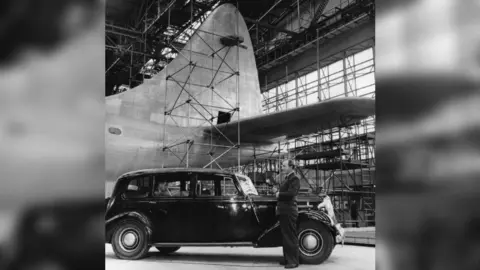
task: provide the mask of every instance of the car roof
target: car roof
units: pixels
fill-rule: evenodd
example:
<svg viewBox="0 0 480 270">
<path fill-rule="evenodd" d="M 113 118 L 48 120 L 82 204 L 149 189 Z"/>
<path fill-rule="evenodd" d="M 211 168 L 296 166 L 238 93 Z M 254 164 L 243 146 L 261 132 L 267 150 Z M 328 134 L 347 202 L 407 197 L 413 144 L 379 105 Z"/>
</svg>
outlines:
<svg viewBox="0 0 480 270">
<path fill-rule="evenodd" d="M 137 176 L 152 174 L 163 173 L 171 173 L 186 172 L 201 173 L 222 174 L 234 175 L 234 173 L 230 173 L 230 172 L 218 169 L 202 168 L 153 168 L 149 169 L 145 169 L 133 171 L 125 173 L 118 178 L 120 179 L 129 178 Z"/>
</svg>

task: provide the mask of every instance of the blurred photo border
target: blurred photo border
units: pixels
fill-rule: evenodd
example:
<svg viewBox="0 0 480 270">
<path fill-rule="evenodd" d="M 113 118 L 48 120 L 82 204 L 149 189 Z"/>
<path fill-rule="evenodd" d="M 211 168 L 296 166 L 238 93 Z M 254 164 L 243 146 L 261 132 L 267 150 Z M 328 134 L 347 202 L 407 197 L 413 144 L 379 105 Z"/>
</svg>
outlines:
<svg viewBox="0 0 480 270">
<path fill-rule="evenodd" d="M 480 30 L 480 2 L 473 0 L 418 0 L 396 1 L 376 1 L 375 75 L 376 79 L 376 157 L 377 161 L 376 218 L 376 269 L 388 270 L 463 269 L 480 270 L 480 209 L 479 205 L 480 187 Z M 26 269 L 33 266 L 48 269 L 104 269 L 104 144 L 105 46 L 104 42 L 105 0 L 60 0 L 50 1 L 8 0 L 0 13 L 0 39 L 5 46 L 0 58 L 0 95 L 0 172 L 3 178 L 0 194 L 0 269 Z"/>
</svg>

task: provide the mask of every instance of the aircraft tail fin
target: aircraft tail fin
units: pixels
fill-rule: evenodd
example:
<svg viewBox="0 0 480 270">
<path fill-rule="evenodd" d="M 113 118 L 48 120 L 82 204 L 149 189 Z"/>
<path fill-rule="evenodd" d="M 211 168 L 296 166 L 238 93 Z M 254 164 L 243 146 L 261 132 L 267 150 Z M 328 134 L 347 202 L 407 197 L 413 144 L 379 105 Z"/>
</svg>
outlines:
<svg viewBox="0 0 480 270">
<path fill-rule="evenodd" d="M 133 89 L 120 94 L 123 103 L 133 102 L 132 107 L 137 107 L 139 118 L 144 115 L 144 119 L 164 124 L 165 113 L 167 116 L 167 124 L 177 124 L 181 126 L 208 126 L 208 120 L 215 124 L 237 119 L 237 106 L 240 106 L 240 118 L 250 117 L 261 113 L 261 97 L 257 71 L 251 39 L 244 19 L 233 4 L 223 4 L 218 7 L 210 14 L 202 25 L 195 31 L 182 49 L 175 48 L 171 51 L 179 54 L 164 69 L 143 84 Z"/>
</svg>

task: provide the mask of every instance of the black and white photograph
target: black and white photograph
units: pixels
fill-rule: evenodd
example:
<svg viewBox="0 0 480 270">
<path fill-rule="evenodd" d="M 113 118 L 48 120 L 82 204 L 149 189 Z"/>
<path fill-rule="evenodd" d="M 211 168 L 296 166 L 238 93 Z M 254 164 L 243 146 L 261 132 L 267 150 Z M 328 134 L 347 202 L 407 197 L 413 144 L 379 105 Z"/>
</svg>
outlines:
<svg viewBox="0 0 480 270">
<path fill-rule="evenodd" d="M 3 0 L 0 5 L 0 261 L 1 270 L 171 270 L 306 269 L 325 270 L 480 270 L 480 209 L 477 205 L 480 192 L 480 4 L 479 0 L 135 0 Z"/>
<path fill-rule="evenodd" d="M 373 269 L 375 260 L 375 82 L 374 58 L 375 30 L 373 1 L 214 1 L 109 1 L 106 10 L 106 177 L 106 269 L 165 269 L 176 268 L 217 269 L 246 267 L 313 268 L 323 265 L 332 269 L 350 269 L 362 265 L 362 269 Z"/>
</svg>

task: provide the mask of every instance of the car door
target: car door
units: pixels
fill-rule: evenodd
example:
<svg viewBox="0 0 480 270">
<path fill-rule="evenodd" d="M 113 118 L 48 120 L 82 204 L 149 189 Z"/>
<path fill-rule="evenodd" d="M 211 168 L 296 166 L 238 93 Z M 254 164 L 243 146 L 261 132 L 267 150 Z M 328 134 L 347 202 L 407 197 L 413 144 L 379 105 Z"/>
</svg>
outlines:
<svg viewBox="0 0 480 270">
<path fill-rule="evenodd" d="M 117 202 L 114 207 L 111 211 L 109 218 L 113 215 L 120 214 L 128 212 L 137 212 L 148 216 L 150 212 L 151 204 L 150 205 L 151 185 L 151 177 L 148 175 L 143 175 L 130 179 L 124 188 L 125 189 L 120 195 Z"/>
<path fill-rule="evenodd" d="M 253 196 L 252 199 L 255 205 L 257 215 L 260 221 L 260 227 L 263 229 L 267 229 L 272 227 L 278 221 L 278 217 L 276 215 L 276 211 L 277 201 L 275 197 L 269 196 Z"/>
<path fill-rule="evenodd" d="M 225 242 L 249 242 L 254 241 L 259 234 L 260 229 L 254 210 L 255 204 L 252 204 L 250 200 L 240 191 L 235 186 L 231 177 L 225 177 L 222 182 L 222 195 L 221 200 L 223 206 L 219 214 L 220 218 L 218 220 L 223 228 L 218 234 L 218 238 Z"/>
<path fill-rule="evenodd" d="M 238 192 L 230 177 L 230 191 L 226 190 L 222 184 L 226 179 L 224 175 L 203 173 L 199 173 L 196 184 L 194 206 L 195 211 L 192 215 L 195 219 L 195 228 L 191 231 L 195 232 L 195 242 L 210 243 L 244 242 L 249 241 L 249 237 L 252 233 L 250 229 L 255 228 L 253 213 L 244 196 Z"/>
<path fill-rule="evenodd" d="M 155 205 L 153 209 L 154 223 L 155 229 L 153 235 L 154 242 L 161 243 L 181 243 L 194 242 L 195 236 L 195 211 L 193 207 L 194 203 L 193 193 L 190 192 L 190 182 L 188 175 L 171 173 L 169 174 L 161 174 L 155 175 L 152 195 Z M 162 187 L 158 186 L 165 185 Z"/>
<path fill-rule="evenodd" d="M 204 174 L 199 174 L 195 184 L 195 197 L 193 207 L 195 210 L 192 216 L 194 219 L 195 228 L 191 229 L 195 234 L 194 238 L 195 242 L 203 243 L 218 242 L 218 233 L 224 229 L 221 225 L 222 213 L 219 206 L 222 206 L 221 198 L 218 193 L 218 190 L 215 186 L 215 174 L 202 173 Z"/>
</svg>

